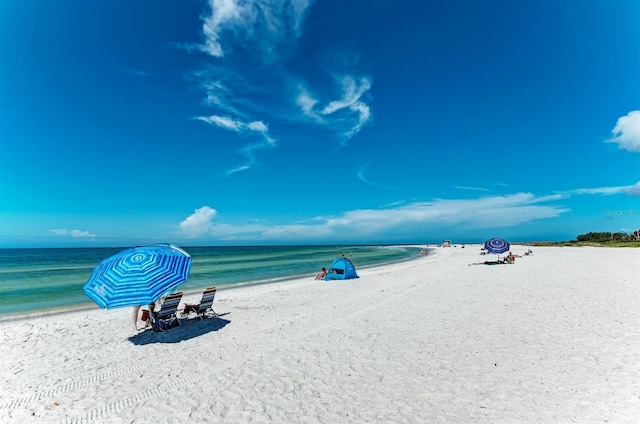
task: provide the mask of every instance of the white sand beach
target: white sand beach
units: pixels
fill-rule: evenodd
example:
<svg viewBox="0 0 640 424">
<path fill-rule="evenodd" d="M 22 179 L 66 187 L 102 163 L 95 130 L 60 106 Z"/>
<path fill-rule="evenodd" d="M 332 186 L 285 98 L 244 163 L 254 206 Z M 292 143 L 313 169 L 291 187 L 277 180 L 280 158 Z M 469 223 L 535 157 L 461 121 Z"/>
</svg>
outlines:
<svg viewBox="0 0 640 424">
<path fill-rule="evenodd" d="M 533 254 L 517 259 L 515 265 L 469 265 L 489 258 L 479 255 L 480 246 L 438 248 L 434 254 L 408 262 L 359 270 L 359 280 L 324 282 L 308 278 L 278 283 L 217 291 L 214 309 L 225 316 L 204 321 L 188 320 L 175 330 L 159 333 L 148 331 L 133 336 L 130 308 L 85 311 L 0 323 L 0 423 L 60 422 L 79 423 L 161 423 L 165 422 L 276 423 L 640 423 L 640 249 L 622 248 L 533 247 Z M 527 247 L 512 246 L 514 254 L 523 254 Z M 184 300 L 198 301 L 198 293 Z"/>
</svg>

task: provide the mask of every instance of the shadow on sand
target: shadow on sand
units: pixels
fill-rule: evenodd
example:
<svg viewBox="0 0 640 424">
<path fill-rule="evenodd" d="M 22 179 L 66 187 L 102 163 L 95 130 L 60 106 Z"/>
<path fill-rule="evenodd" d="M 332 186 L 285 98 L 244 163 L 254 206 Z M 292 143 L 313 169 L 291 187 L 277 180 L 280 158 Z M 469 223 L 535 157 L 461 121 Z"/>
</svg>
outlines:
<svg viewBox="0 0 640 424">
<path fill-rule="evenodd" d="M 180 319 L 180 326 L 167 331 L 157 332 L 149 329 L 128 338 L 129 341 L 136 345 L 146 345 L 156 343 L 176 343 L 198 337 L 207 333 L 220 330 L 232 321 L 217 317 L 203 320 L 195 319 Z"/>
</svg>

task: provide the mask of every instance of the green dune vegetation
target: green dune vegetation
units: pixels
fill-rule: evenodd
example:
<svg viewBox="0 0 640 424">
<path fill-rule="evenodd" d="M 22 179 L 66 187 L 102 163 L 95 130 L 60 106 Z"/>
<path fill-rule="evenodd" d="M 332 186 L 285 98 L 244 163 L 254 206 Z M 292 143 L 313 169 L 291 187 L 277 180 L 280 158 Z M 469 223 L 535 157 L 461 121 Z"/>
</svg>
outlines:
<svg viewBox="0 0 640 424">
<path fill-rule="evenodd" d="M 593 246 L 616 247 L 640 247 L 640 230 L 636 230 L 631 233 L 611 232 L 590 232 L 585 234 L 581 234 L 577 236 L 576 240 L 553 242 L 535 242 L 534 245 L 541 246 Z"/>
</svg>

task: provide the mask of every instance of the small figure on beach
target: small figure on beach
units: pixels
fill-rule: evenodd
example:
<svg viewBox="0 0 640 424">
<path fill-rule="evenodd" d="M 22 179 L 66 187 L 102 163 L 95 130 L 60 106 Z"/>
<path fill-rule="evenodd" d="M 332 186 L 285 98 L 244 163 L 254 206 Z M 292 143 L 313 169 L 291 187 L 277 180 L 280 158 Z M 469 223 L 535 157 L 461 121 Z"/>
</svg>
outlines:
<svg viewBox="0 0 640 424">
<path fill-rule="evenodd" d="M 468 264 L 471 265 L 493 265 L 502 264 L 505 262 L 498 260 L 494 261 L 487 261 L 474 263 Z"/>
<path fill-rule="evenodd" d="M 315 280 L 321 280 L 325 278 L 327 274 L 326 268 L 323 267 L 320 273 L 316 275 Z"/>
</svg>

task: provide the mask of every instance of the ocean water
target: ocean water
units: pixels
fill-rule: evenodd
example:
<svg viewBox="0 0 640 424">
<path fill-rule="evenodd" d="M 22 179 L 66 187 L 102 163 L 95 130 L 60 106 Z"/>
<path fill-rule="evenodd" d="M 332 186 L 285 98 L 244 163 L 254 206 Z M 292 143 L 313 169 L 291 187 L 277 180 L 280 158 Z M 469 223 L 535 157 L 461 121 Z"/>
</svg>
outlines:
<svg viewBox="0 0 640 424">
<path fill-rule="evenodd" d="M 219 287 L 276 281 L 303 276 L 312 276 L 323 267 L 329 268 L 333 259 L 343 253 L 352 260 L 356 268 L 406 260 L 419 255 L 419 249 L 399 246 L 251 246 L 247 247 L 182 247 L 193 257 L 189 280 L 180 286 L 180 290 L 186 293 L 199 291 L 206 287 L 214 285 Z M 6 318 L 40 312 L 92 307 L 97 307 L 83 292 L 82 287 L 90 276 L 93 269 L 100 261 L 122 250 L 122 248 L 62 248 L 58 249 L 0 249 L 0 317 Z"/>
</svg>

